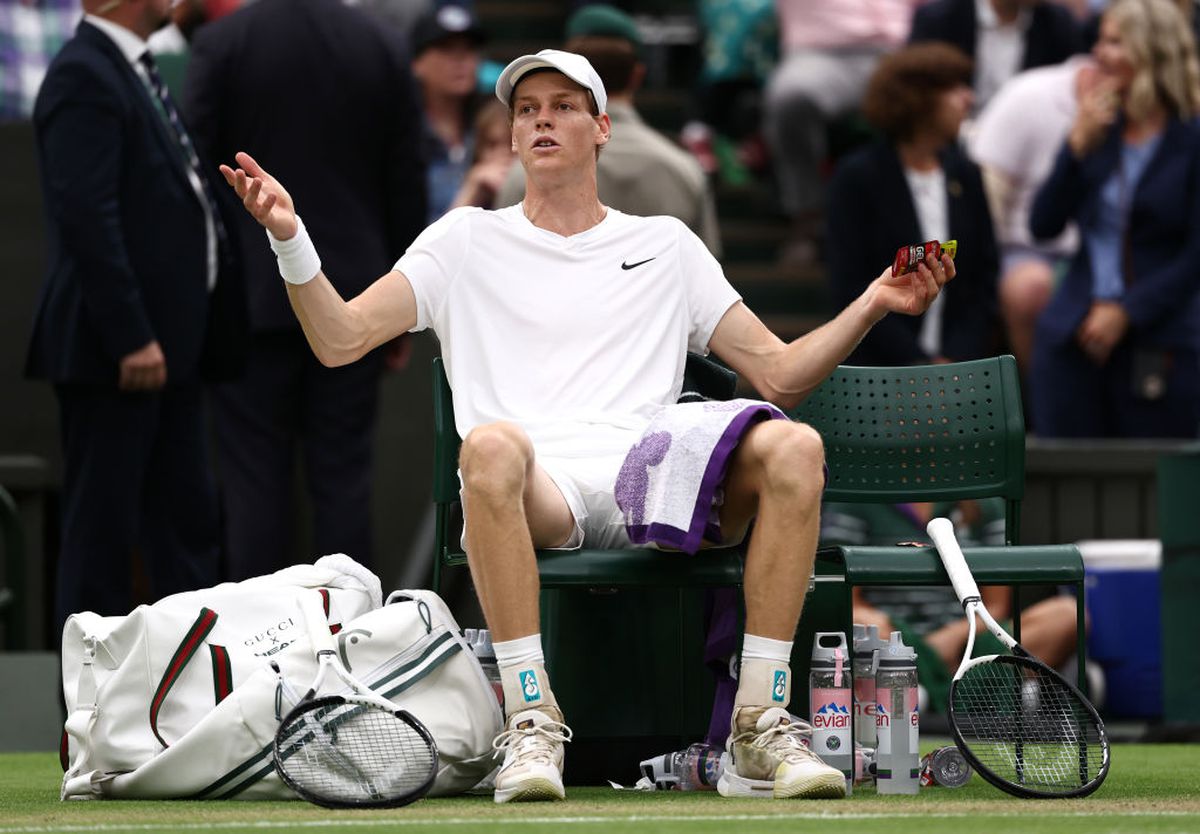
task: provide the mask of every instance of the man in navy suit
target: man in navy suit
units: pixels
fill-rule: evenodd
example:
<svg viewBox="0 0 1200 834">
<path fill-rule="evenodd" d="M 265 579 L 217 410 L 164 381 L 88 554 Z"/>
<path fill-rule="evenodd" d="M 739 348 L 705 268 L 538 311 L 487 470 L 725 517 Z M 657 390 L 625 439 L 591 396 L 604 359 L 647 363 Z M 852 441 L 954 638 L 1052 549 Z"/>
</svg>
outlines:
<svg viewBox="0 0 1200 834">
<path fill-rule="evenodd" d="M 182 104 L 209 159 L 229 160 L 244 146 L 287 180 L 320 249 L 335 290 L 347 299 L 359 295 L 374 276 L 385 272 L 425 226 L 425 174 L 419 148 L 420 112 L 402 36 L 339 0 L 260 0 L 202 28 L 193 39 Z M 262 245 L 262 231 L 245 212 L 238 212 L 242 256 L 249 288 L 251 345 L 246 376 L 215 388 L 214 419 L 228 566 L 232 580 L 274 571 L 301 558 L 294 546 L 293 468 L 299 450 L 312 506 L 314 548 L 320 553 L 343 552 L 366 564 L 371 561 L 371 464 L 380 381 L 389 349 L 378 350 L 353 365 L 327 369 L 315 359 L 289 306 L 271 251 Z"/>
<path fill-rule="evenodd" d="M 1066 8 L 1048 0 L 934 0 L 914 12 L 910 42 L 941 41 L 956 46 L 974 60 L 974 84 L 977 109 L 981 109 L 1004 82 L 1021 70 L 1060 63 L 1083 48 L 1081 29 Z"/>
<path fill-rule="evenodd" d="M 203 432 L 202 375 L 227 373 L 235 367 L 245 325 L 244 294 L 216 197 L 146 47 L 146 38 L 167 20 L 170 0 L 84 0 L 85 19 L 51 65 L 36 102 L 34 114 L 51 259 L 32 331 L 26 373 L 53 382 L 60 407 L 64 465 L 61 551 L 58 567 L 56 623 L 80 609 L 118 615 L 132 607 L 132 562 L 138 553 L 154 598 L 217 582 L 218 524 Z"/>
</svg>

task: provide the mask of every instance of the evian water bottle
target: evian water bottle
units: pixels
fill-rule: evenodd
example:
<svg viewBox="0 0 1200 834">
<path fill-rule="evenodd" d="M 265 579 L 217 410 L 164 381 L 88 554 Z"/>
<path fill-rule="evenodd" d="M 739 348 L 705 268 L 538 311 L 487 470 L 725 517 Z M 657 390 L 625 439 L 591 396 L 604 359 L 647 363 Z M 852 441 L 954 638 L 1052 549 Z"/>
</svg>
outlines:
<svg viewBox="0 0 1200 834">
<path fill-rule="evenodd" d="M 919 750 L 919 722 L 916 659 L 916 650 L 904 645 L 899 631 L 893 631 L 885 648 L 880 651 L 876 683 L 876 724 L 877 736 L 876 769 L 877 789 L 879 794 L 916 794 L 919 790 L 920 769 Z"/>
<path fill-rule="evenodd" d="M 854 752 L 851 742 L 851 669 L 845 634 L 841 632 L 820 632 L 815 635 L 810 667 L 809 685 L 810 703 L 810 718 L 813 729 L 811 747 L 828 765 L 842 771 L 846 779 L 847 795 L 852 791 L 854 772 Z"/>
<path fill-rule="evenodd" d="M 876 735 L 876 701 L 875 690 L 879 653 L 888 645 L 879 639 L 878 625 L 861 626 L 855 623 L 852 660 L 853 680 L 853 694 L 854 736 L 857 743 L 873 750 L 877 746 Z"/>
</svg>

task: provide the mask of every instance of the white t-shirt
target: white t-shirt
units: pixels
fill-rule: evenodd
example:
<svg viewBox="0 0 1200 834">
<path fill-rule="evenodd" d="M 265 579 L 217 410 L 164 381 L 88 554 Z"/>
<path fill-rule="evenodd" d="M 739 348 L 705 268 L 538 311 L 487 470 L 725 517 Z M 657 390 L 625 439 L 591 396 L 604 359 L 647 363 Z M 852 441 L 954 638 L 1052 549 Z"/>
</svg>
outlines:
<svg viewBox="0 0 1200 834">
<path fill-rule="evenodd" d="M 1029 216 L 1036 193 L 1051 171 L 1056 158 L 1069 132 L 1077 111 L 1075 84 L 1080 68 L 1091 61 L 1087 56 L 1078 56 L 1058 65 L 1037 68 L 1021 73 L 1005 85 L 977 118 L 969 146 L 970 155 L 980 165 L 997 169 L 1013 179 L 1016 191 L 1011 198 L 1012 207 L 1007 217 L 996 217 L 997 233 L 1001 245 L 1034 247 L 1052 254 L 1070 254 L 1077 246 L 1077 233 L 1072 223 L 1061 236 L 1051 241 L 1036 242 L 1029 229 Z"/>
<path fill-rule="evenodd" d="M 906 168 L 905 173 L 921 232 L 922 240 L 947 241 L 950 234 L 946 183 L 944 170 L 940 166 L 928 172 L 919 172 Z M 940 356 L 942 348 L 942 322 L 946 296 L 940 293 L 923 316 L 917 344 L 930 356 Z"/>
<path fill-rule="evenodd" d="M 722 315 L 740 299 L 703 243 L 680 221 L 671 217 L 634 217 L 609 208 L 600 224 L 567 238 L 532 225 L 519 204 L 493 212 L 469 206 L 452 211 L 426 229 L 394 266 L 411 282 L 417 303 L 417 331 L 431 327 L 438 336 L 453 395 L 457 429 L 464 438 L 476 425 L 507 420 L 524 427 L 540 456 L 579 457 L 627 451 L 658 408 L 675 402 L 681 391 L 686 351 L 707 352 L 707 344 Z"/>
<path fill-rule="evenodd" d="M 1000 24 L 990 0 L 976 0 L 977 32 L 976 36 L 974 88 L 976 109 L 984 107 L 1000 87 L 1019 72 L 1024 54 L 1024 37 L 1031 23 L 1032 13 L 1028 8 L 1021 7 L 1014 23 Z"/>
</svg>

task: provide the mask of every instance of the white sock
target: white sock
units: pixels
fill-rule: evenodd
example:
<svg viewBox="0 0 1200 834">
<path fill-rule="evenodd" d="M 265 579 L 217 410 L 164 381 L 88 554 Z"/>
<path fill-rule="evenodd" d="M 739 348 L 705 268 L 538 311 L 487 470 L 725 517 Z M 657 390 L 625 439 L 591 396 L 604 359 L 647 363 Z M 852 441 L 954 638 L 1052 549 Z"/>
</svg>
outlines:
<svg viewBox="0 0 1200 834">
<path fill-rule="evenodd" d="M 514 640 L 493 643 L 504 692 L 505 714 L 510 717 L 525 710 L 545 706 L 557 706 L 544 666 L 544 656 L 539 633 Z"/>
<path fill-rule="evenodd" d="M 521 664 L 544 663 L 544 657 L 540 633 L 508 641 L 492 642 L 498 666 L 501 670 Z"/>
<path fill-rule="evenodd" d="M 791 683 L 790 660 L 792 641 L 782 641 L 745 633 L 744 639 L 738 686 L 735 698 L 735 707 L 748 706 L 773 706 L 787 708 L 791 695 Z"/>
<path fill-rule="evenodd" d="M 760 659 L 780 662 L 786 664 L 790 663 L 793 641 L 783 641 L 745 633 L 743 643 L 742 655 L 743 662 L 747 659 Z"/>
</svg>

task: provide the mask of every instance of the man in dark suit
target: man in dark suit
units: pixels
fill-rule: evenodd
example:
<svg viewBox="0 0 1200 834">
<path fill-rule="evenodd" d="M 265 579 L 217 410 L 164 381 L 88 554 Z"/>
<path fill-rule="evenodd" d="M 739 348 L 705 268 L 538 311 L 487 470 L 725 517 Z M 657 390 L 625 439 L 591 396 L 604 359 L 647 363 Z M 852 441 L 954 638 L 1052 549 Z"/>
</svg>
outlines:
<svg viewBox="0 0 1200 834">
<path fill-rule="evenodd" d="M 974 60 L 976 108 L 981 109 L 1001 84 L 1021 70 L 1058 63 L 1083 49 L 1081 29 L 1065 6 L 1046 0 L 934 0 L 915 11 L 910 36 L 910 42 L 937 40 L 957 47 Z"/>
<path fill-rule="evenodd" d="M 218 523 L 204 440 L 201 374 L 230 371 L 245 328 L 244 292 L 212 187 L 146 47 L 145 39 L 168 18 L 169 0 L 84 1 L 85 18 L 51 65 L 36 102 L 34 115 L 46 210 L 50 263 L 35 319 L 26 368 L 27 375 L 53 381 L 60 406 L 64 464 L 61 550 L 56 604 L 58 625 L 72 612 L 88 609 L 104 614 L 126 613 L 132 605 L 131 560 L 138 550 L 154 597 L 213 584 L 218 578 Z"/>
<path fill-rule="evenodd" d="M 197 129 L 197 143 L 216 159 L 229 160 L 243 147 L 287 178 L 337 291 L 346 299 L 361 293 L 370 277 L 385 273 L 425 224 L 425 175 L 418 150 L 419 110 L 401 36 L 339 0 L 261 0 L 201 29 L 194 39 L 184 87 L 184 107 Z M 250 286 L 251 352 L 247 376 L 218 388 L 214 405 L 229 569 L 235 579 L 270 571 L 308 554 L 294 553 L 289 540 L 295 527 L 291 486 L 297 445 L 302 452 L 315 525 L 314 545 L 319 553 L 340 551 L 369 563 L 371 458 L 379 382 L 387 358 L 381 351 L 343 368 L 324 368 L 314 357 L 292 312 L 273 257 L 253 219 L 243 213 L 243 256 Z"/>
</svg>

